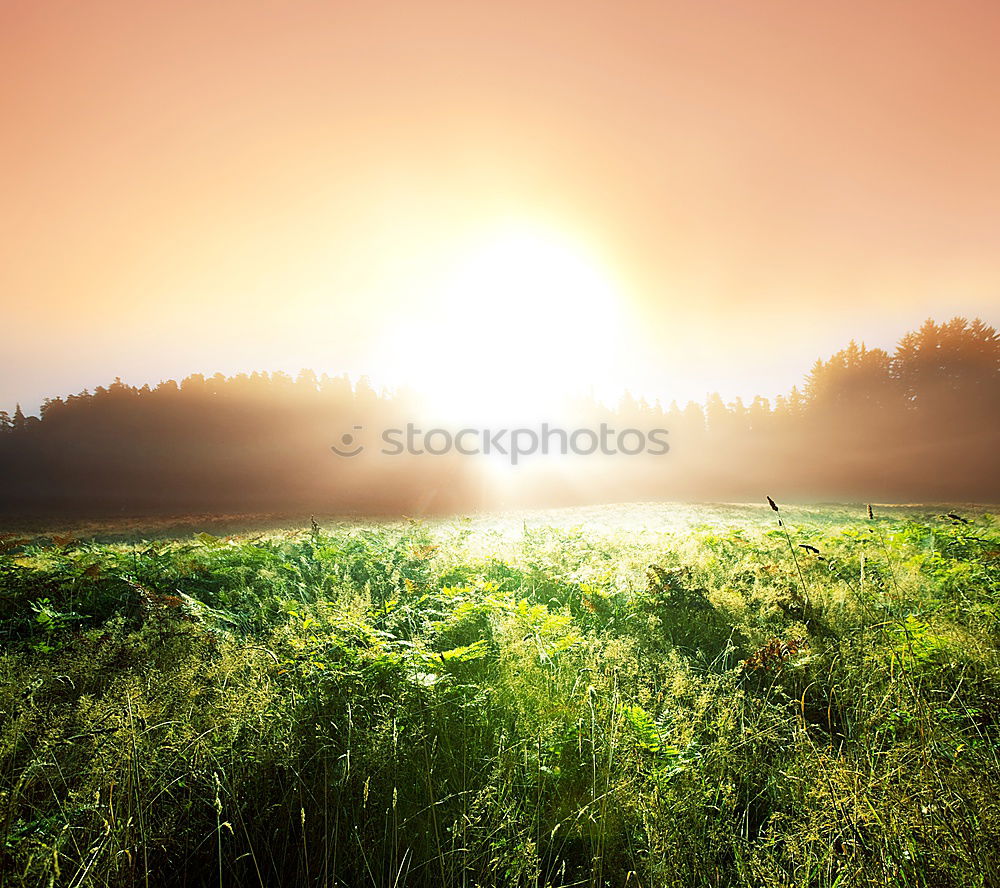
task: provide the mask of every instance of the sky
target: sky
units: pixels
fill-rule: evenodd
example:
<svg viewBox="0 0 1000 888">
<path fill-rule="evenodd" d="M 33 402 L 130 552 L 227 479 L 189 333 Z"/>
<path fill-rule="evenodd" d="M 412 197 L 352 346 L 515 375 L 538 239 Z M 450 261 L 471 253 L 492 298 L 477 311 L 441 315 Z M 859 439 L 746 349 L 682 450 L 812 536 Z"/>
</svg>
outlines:
<svg viewBox="0 0 1000 888">
<path fill-rule="evenodd" d="M 461 394 L 574 383 L 683 401 L 717 390 L 727 399 L 788 391 L 814 362 L 855 338 L 886 348 L 927 317 L 976 316 L 1000 324 L 1000 5 L 994 2 L 719 0 L 477 2 L 278 0 L 4 0 L 0 5 L 0 315 L 0 410 L 105 384 L 117 376 L 134 385 L 201 373 L 271 370 L 366 373 L 382 384 L 411 383 Z"/>
</svg>

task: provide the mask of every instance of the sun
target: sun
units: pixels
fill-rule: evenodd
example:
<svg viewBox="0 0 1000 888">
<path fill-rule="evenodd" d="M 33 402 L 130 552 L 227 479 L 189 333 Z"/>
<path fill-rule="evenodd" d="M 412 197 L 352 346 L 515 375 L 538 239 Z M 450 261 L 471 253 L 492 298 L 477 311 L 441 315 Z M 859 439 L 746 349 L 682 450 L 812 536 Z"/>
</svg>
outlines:
<svg viewBox="0 0 1000 888">
<path fill-rule="evenodd" d="M 533 225 L 521 225 L 490 233 L 466 248 L 428 289 L 418 319 L 410 318 L 392 333 L 387 359 L 406 383 L 423 394 L 430 408 L 441 418 L 457 422 L 542 421 L 569 396 L 619 390 L 622 298 L 612 273 L 578 242 L 553 230 Z"/>
</svg>

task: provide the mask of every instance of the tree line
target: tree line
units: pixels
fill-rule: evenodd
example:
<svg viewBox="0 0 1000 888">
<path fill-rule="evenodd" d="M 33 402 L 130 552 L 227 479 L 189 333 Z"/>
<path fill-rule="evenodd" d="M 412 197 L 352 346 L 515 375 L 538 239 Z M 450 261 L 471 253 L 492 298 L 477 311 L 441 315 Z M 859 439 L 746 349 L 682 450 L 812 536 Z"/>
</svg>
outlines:
<svg viewBox="0 0 1000 888">
<path fill-rule="evenodd" d="M 627 395 L 613 408 L 589 400 L 574 402 L 566 418 L 578 425 L 668 429 L 670 450 L 666 456 L 570 457 L 558 464 L 538 460 L 500 477 L 484 472 L 482 459 L 459 454 L 384 456 L 371 447 L 356 459 L 338 457 L 330 451 L 350 430 L 401 427 L 420 418 L 422 406 L 414 392 L 376 392 L 367 380 L 302 372 L 201 376 L 137 387 L 118 381 L 90 392 L 46 400 L 36 417 L 0 412 L 0 509 L 9 514 L 127 514 L 211 511 L 314 511 L 318 513 L 416 514 L 472 510 L 502 503 L 539 504 L 660 499 L 759 499 L 763 490 L 801 500 L 1000 501 L 1000 335 L 983 321 L 954 318 L 944 324 L 929 320 L 901 339 L 893 352 L 853 342 L 826 360 L 818 360 L 802 384 L 772 402 L 760 396 L 748 404 L 710 394 L 703 403 L 649 403 Z"/>
</svg>

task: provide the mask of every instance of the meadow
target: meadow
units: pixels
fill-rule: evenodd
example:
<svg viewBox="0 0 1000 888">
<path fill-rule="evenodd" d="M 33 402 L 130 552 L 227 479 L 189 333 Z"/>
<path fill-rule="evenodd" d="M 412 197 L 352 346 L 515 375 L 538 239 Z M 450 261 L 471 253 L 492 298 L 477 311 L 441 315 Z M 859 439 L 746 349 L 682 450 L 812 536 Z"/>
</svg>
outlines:
<svg viewBox="0 0 1000 888">
<path fill-rule="evenodd" d="M 0 882 L 5 886 L 644 886 L 982 886 L 1000 884 L 1000 531 L 991 512 L 973 507 L 784 506 L 776 513 L 766 504 L 729 506 L 633 505 L 387 523 L 341 520 L 199 519 L 148 524 L 13 528 L 0 539 Z"/>
</svg>

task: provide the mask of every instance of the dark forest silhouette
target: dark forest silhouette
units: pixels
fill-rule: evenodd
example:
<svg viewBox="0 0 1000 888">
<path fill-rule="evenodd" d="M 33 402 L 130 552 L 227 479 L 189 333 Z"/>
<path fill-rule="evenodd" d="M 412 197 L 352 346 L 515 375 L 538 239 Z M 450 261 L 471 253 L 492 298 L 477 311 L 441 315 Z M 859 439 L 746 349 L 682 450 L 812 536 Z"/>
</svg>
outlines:
<svg viewBox="0 0 1000 888">
<path fill-rule="evenodd" d="M 329 447 L 356 424 L 376 430 L 420 420 L 419 402 L 408 393 L 378 393 L 366 382 L 302 371 L 295 379 L 283 373 L 200 376 L 138 388 L 121 383 L 44 403 L 38 417 L 0 412 L 0 510 L 10 514 L 129 514 L 204 511 L 310 511 L 379 514 L 463 511 L 496 504 L 483 481 L 480 459 L 458 455 L 384 457 L 372 451 L 355 460 L 334 457 Z M 710 395 L 704 404 L 650 405 L 627 395 L 614 410 L 591 402 L 574 405 L 575 424 L 669 429 L 670 454 L 656 457 L 572 458 L 557 472 L 537 475 L 520 501 L 541 504 L 654 499 L 758 499 L 765 489 L 787 499 L 909 501 L 1000 501 L 1000 336 L 982 321 L 957 318 L 941 325 L 928 321 L 900 341 L 893 354 L 853 343 L 827 360 L 818 360 L 802 386 L 771 402 L 758 396 L 750 405 Z"/>
</svg>

